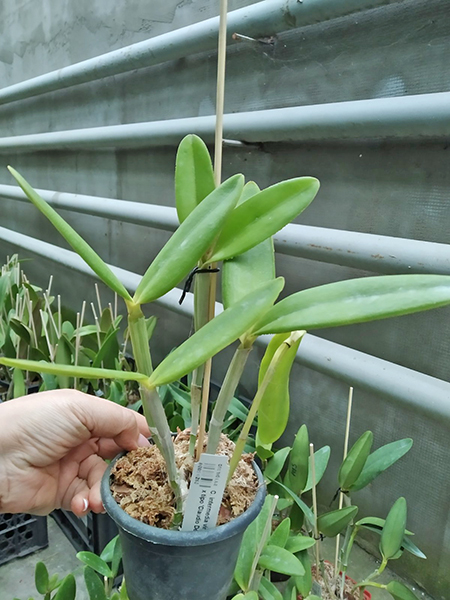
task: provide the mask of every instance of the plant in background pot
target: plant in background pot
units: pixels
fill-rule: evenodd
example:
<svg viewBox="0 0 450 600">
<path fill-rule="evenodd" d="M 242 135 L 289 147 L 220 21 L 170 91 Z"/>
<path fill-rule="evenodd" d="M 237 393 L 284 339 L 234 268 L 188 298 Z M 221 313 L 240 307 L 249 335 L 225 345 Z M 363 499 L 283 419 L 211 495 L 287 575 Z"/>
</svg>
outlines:
<svg viewBox="0 0 450 600">
<path fill-rule="evenodd" d="M 150 466 L 141 450 L 111 465 L 102 485 L 105 507 L 120 525 L 128 590 L 131 600 L 147 599 L 150 589 L 154 600 L 198 598 L 220 600 L 225 597 L 244 530 L 257 515 L 265 495 L 246 459 L 240 458 L 258 408 L 260 423 L 270 423 L 273 413 L 282 415 L 278 427 L 284 430 L 289 412 L 288 380 L 290 368 L 306 330 L 360 322 L 413 312 L 450 303 L 450 277 L 421 275 L 373 277 L 339 282 L 295 293 L 276 303 L 285 281 L 275 277 L 271 236 L 303 211 L 316 195 L 319 185 L 315 178 L 303 177 L 280 182 L 262 191 L 251 181 L 244 186 L 243 175 L 235 175 L 216 187 L 208 149 L 197 136 L 187 136 L 179 146 L 175 175 L 177 208 L 181 224 L 147 269 L 133 296 L 88 244 L 13 169 L 9 169 L 31 201 L 41 210 L 104 283 L 124 299 L 128 315 L 128 326 L 137 372 L 9 359 L 0 359 L 3 364 L 28 370 L 89 379 L 137 380 L 143 407 L 156 447 Z M 185 278 L 194 279 L 194 333 L 153 369 L 143 305 L 158 299 Z M 220 510 L 219 522 L 238 516 L 225 524 L 200 531 L 178 531 L 181 522 L 186 529 L 186 507 L 192 494 L 188 494 L 194 465 L 211 466 L 201 456 L 206 448 L 208 460 L 216 453 L 230 457 L 228 485 Z M 235 446 L 220 436 L 225 416 L 256 338 L 264 334 L 275 334 L 263 361 L 256 394 Z M 147 499 L 155 479 L 163 479 L 169 506 L 156 512 L 156 521 L 169 529 L 161 529 L 132 518 L 122 507 L 134 507 L 132 496 L 136 482 L 120 478 L 121 464 L 131 465 L 153 474 L 139 493 Z M 191 432 L 180 432 L 174 443 L 157 389 L 192 373 L 191 395 L 192 417 Z M 205 437 L 212 357 L 238 339 L 238 345 L 226 375 Z M 231 502 L 231 491 L 245 470 L 248 478 L 236 495 L 241 501 L 247 488 L 259 489 L 252 505 L 246 495 L 242 515 Z M 214 316 L 217 263 L 222 262 L 224 312 Z M 262 435 L 262 443 L 267 445 L 279 437 L 278 431 Z M 110 476 L 116 500 L 110 491 Z M 180 446 L 185 454 L 180 459 Z M 143 518 L 149 521 L 148 510 Z"/>
</svg>

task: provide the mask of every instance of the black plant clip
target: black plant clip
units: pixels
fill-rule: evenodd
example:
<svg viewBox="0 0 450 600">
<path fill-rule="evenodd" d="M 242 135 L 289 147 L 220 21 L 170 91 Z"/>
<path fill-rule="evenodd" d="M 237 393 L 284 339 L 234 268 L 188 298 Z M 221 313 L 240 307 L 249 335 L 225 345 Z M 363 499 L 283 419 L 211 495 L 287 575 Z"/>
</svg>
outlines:
<svg viewBox="0 0 450 600">
<path fill-rule="evenodd" d="M 187 278 L 184 286 L 182 294 L 179 300 L 179 304 L 182 304 L 188 292 L 190 291 L 195 275 L 199 273 L 216 273 L 221 270 L 218 268 L 209 269 L 209 268 L 202 269 L 197 267 L 195 267 L 190 273 Z"/>
</svg>

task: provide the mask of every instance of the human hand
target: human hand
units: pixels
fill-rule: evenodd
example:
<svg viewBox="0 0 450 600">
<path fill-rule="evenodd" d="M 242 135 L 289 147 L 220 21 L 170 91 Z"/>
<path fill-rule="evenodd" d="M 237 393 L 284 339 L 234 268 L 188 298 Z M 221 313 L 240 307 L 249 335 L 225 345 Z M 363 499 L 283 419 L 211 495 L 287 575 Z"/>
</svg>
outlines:
<svg viewBox="0 0 450 600">
<path fill-rule="evenodd" d="M 25 512 L 43 516 L 56 508 L 70 509 L 79 517 L 89 511 L 102 512 L 103 508 L 100 495 L 100 482 L 107 465 L 103 459 L 113 457 L 123 449 L 130 450 L 149 445 L 147 438 L 150 434 L 145 418 L 137 413 L 106 400 L 77 391 L 67 389 L 43 392 L 8 401 L 0 405 L 0 513 L 14 513 Z"/>
</svg>

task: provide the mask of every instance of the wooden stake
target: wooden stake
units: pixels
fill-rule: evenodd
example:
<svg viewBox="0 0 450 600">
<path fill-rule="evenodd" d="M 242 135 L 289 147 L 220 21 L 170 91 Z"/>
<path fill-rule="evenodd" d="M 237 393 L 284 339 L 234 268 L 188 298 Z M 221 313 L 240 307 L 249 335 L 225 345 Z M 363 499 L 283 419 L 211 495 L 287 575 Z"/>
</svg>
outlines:
<svg viewBox="0 0 450 600">
<path fill-rule="evenodd" d="M 53 275 L 51 275 L 49 279 L 49 282 L 48 287 L 46 291 L 47 295 L 50 296 L 53 280 Z"/>
<path fill-rule="evenodd" d="M 98 284 L 96 282 L 95 284 L 95 288 L 97 300 L 99 311 L 99 316 L 101 317 L 103 310 L 102 308 L 100 296 Z"/>
<path fill-rule="evenodd" d="M 53 349 L 48 333 L 44 318 L 44 313 L 40 308 L 40 313 L 42 325 L 44 331 L 44 335 L 46 339 L 49 351 L 50 357 L 51 362 L 54 362 L 54 353 L 56 348 L 54 349 Z"/>
<path fill-rule="evenodd" d="M 315 463 L 314 452 L 314 444 L 310 442 L 310 459 L 311 463 L 312 485 L 312 490 L 313 510 L 315 519 L 314 520 L 314 536 L 316 540 L 315 548 L 316 562 L 316 566 L 317 574 L 319 571 L 320 564 L 319 541 L 319 535 L 317 523 L 318 515 L 317 504 L 316 481 Z"/>
<path fill-rule="evenodd" d="M 348 401 L 346 423 L 345 436 L 344 440 L 343 461 L 347 457 L 349 440 L 350 426 L 352 408 L 353 392 L 353 387 L 349 387 Z M 340 534 L 338 534 L 336 538 L 335 559 L 335 566 L 334 570 L 335 582 L 337 581 L 338 573 L 339 548 L 340 546 Z M 339 504 L 338 508 L 342 509 L 343 505 L 344 495 L 342 492 L 339 495 Z"/>
<path fill-rule="evenodd" d="M 61 297 L 59 294 L 57 297 L 58 322 L 59 333 L 59 337 L 61 337 L 62 333 L 62 320 L 61 301 Z"/>
</svg>

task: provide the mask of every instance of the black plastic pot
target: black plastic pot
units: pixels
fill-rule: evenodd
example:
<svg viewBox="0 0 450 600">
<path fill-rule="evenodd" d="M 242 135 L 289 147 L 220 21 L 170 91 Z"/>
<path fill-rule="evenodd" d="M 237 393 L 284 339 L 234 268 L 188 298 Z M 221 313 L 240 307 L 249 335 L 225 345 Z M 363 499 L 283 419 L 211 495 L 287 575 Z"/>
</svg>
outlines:
<svg viewBox="0 0 450 600">
<path fill-rule="evenodd" d="M 118 526 L 123 552 L 123 567 L 130 600 L 201 600 L 225 600 L 231 583 L 242 537 L 246 529 L 259 513 L 262 507 L 266 493 L 262 475 L 258 467 L 254 465 L 260 484 L 255 500 L 246 512 L 227 524 L 203 532 L 187 532 L 159 529 L 143 523 L 131 517 L 121 509 L 112 497 L 109 484 L 111 469 L 115 461 L 107 469 L 102 481 L 102 499 L 106 510 Z"/>
</svg>

